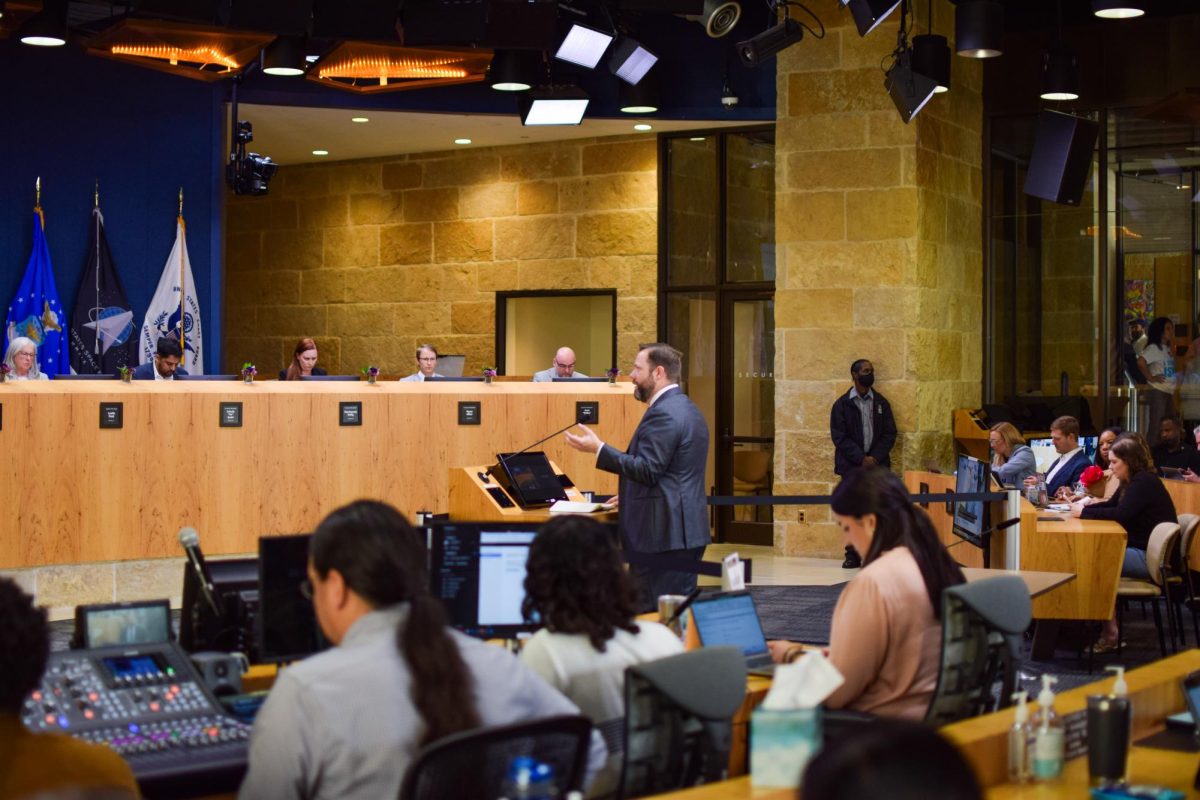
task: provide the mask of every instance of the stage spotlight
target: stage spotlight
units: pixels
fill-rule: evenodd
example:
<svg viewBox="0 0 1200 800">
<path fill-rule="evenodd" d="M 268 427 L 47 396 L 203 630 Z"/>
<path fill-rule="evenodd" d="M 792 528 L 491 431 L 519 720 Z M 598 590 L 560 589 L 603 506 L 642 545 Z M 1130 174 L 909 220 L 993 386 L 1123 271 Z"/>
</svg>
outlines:
<svg viewBox="0 0 1200 800">
<path fill-rule="evenodd" d="M 804 28 L 796 21 L 785 17 L 784 20 L 752 38 L 737 44 L 737 51 L 743 63 L 748 67 L 754 67 L 791 45 L 799 42 L 803 38 Z"/>
<path fill-rule="evenodd" d="M 500 91 L 525 91 L 531 88 L 542 75 L 541 64 L 541 55 L 538 51 L 520 50 L 496 50 L 487 73 L 487 80 L 493 89 Z"/>
<path fill-rule="evenodd" d="M 900 4 L 901 0 L 842 0 L 843 5 L 848 6 L 853 17 L 860 36 L 864 37 L 889 16 Z"/>
<path fill-rule="evenodd" d="M 20 39 L 24 44 L 36 46 L 63 46 L 67 39 L 67 0 L 44 0 L 41 10 L 29 18 L 21 27 L 18 34 Z"/>
<path fill-rule="evenodd" d="M 579 125 L 582 121 L 590 99 L 586 92 L 576 86 L 541 87 L 519 97 L 522 124 L 528 126 L 553 125 Z"/>
<path fill-rule="evenodd" d="M 955 18 L 956 50 L 958 55 L 976 58 L 988 58 L 1000 56 L 1002 52 L 1002 43 L 1004 32 L 1004 9 L 1002 3 L 991 0 L 964 0 L 957 5 Z"/>
<path fill-rule="evenodd" d="M 936 84 L 935 93 L 941 93 L 948 91 L 950 87 L 951 61 L 950 50 L 945 36 L 930 34 L 913 36 L 912 45 L 912 70 L 934 80 Z"/>
<path fill-rule="evenodd" d="M 613 34 L 604 32 L 579 23 L 573 23 L 563 41 L 555 54 L 556 58 L 591 69 L 595 68 L 614 38 Z"/>
<path fill-rule="evenodd" d="M 1142 0 L 1092 0 L 1093 14 L 1098 17 L 1109 19 L 1123 19 L 1139 17 L 1145 14 L 1146 3 Z"/>
<path fill-rule="evenodd" d="M 935 94 L 937 84 L 934 79 L 914 72 L 912 66 L 912 48 L 905 48 L 900 54 L 896 61 L 886 74 L 884 85 L 905 123 L 909 123 Z"/>
<path fill-rule="evenodd" d="M 740 3 L 733 0 L 704 0 L 703 9 L 701 15 L 688 15 L 687 19 L 695 21 L 704 26 L 707 35 L 711 38 L 720 38 L 731 32 L 740 19 L 741 13 Z"/>
<path fill-rule="evenodd" d="M 1042 91 L 1040 97 L 1046 100 L 1065 101 L 1079 99 L 1079 82 L 1076 58 L 1067 46 L 1060 44 L 1045 52 L 1044 57 Z"/>
<path fill-rule="evenodd" d="M 307 66 L 306 55 L 307 51 L 303 37 L 297 36 L 280 36 L 263 51 L 263 72 L 273 75 L 282 76 L 299 76 L 304 74 Z"/>
<path fill-rule="evenodd" d="M 644 114 L 657 112 L 660 106 L 660 95 L 658 83 L 653 76 L 649 77 L 635 85 L 623 83 L 618 84 L 619 105 L 621 112 L 631 114 Z"/>
<path fill-rule="evenodd" d="M 609 62 L 610 70 L 628 84 L 635 85 L 639 83 L 659 59 L 656 55 L 631 38 L 622 36 L 618 41 Z"/>
</svg>

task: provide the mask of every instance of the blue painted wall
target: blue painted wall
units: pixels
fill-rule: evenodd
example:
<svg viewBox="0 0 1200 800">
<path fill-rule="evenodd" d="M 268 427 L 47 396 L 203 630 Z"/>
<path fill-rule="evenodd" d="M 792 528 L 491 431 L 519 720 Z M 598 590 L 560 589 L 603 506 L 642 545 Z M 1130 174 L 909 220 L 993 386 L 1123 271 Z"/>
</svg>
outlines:
<svg viewBox="0 0 1200 800">
<path fill-rule="evenodd" d="M 0 270 L 0 308 L 6 308 L 15 294 L 31 250 L 35 178 L 41 175 L 47 236 L 57 285 L 64 306 L 71 314 L 84 265 L 94 182 L 99 179 L 101 207 L 113 256 L 140 326 L 174 240 L 178 190 L 184 188 L 189 253 L 202 307 L 206 372 L 220 363 L 221 282 L 223 179 L 223 87 L 89 56 L 72 47 L 34 48 L 7 39 L 0 42 L 0 89 L 6 120 L 0 128 Z"/>
</svg>

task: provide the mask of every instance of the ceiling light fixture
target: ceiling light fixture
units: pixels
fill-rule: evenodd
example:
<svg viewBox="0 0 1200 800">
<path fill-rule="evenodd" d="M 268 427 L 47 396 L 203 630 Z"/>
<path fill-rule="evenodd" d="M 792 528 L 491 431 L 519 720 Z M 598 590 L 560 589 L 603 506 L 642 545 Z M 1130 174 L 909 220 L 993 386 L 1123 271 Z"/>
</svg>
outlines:
<svg viewBox="0 0 1200 800">
<path fill-rule="evenodd" d="M 409 47 L 344 40 L 324 55 L 308 70 L 307 79 L 321 84 L 362 94 L 370 94 L 483 81 L 491 56 L 484 50 L 464 51 Z"/>
<path fill-rule="evenodd" d="M 937 85 L 935 93 L 949 92 L 951 72 L 951 55 L 946 37 L 933 33 L 932 9 L 932 0 L 929 0 L 927 21 L 928 27 L 928 34 L 914 36 L 912 40 L 912 67 L 914 71 L 934 80 Z"/>
<path fill-rule="evenodd" d="M 317 156 L 325 156 L 329 154 L 329 150 L 319 149 L 315 149 L 312 151 L 312 155 Z"/>
<path fill-rule="evenodd" d="M 1092 0 L 1093 14 L 1098 17 L 1109 19 L 1126 19 L 1139 17 L 1145 14 L 1145 3 L 1138 0 Z"/>
<path fill-rule="evenodd" d="M 459 145 L 468 145 L 472 144 L 472 140 L 469 138 L 457 138 L 454 140 L 454 144 Z"/>
<path fill-rule="evenodd" d="M 609 60 L 610 71 L 627 83 L 635 85 L 641 81 L 658 60 L 658 56 L 645 48 L 641 43 L 627 36 L 622 36 L 618 41 Z"/>
<path fill-rule="evenodd" d="M 29 18 L 19 29 L 19 37 L 24 44 L 44 47 L 65 45 L 67 37 L 67 0 L 44 0 L 41 11 Z"/>
<path fill-rule="evenodd" d="M 901 0 L 841 0 L 842 4 L 850 9 L 860 36 L 865 37 L 881 23 L 901 4 Z"/>
<path fill-rule="evenodd" d="M 957 5 L 955 19 L 956 53 L 961 56 L 976 58 L 988 58 L 997 57 L 1002 54 L 1002 42 L 1004 34 L 1004 9 L 1002 4 L 993 0 L 964 0 Z"/>
<path fill-rule="evenodd" d="M 487 79 L 492 88 L 499 91 L 525 91 L 530 89 L 540 77 L 542 57 L 538 51 L 520 50 L 496 50 L 488 69 Z"/>
<path fill-rule="evenodd" d="M 653 113 L 659 110 L 660 104 L 660 95 L 658 83 L 652 75 L 634 86 L 623 82 L 618 84 L 618 93 L 619 107 L 622 113 L 633 114 L 642 114 Z"/>
<path fill-rule="evenodd" d="M 556 58 L 591 69 L 595 68 L 614 39 L 614 35 L 579 23 L 572 23 L 570 29 L 555 53 Z"/>
<path fill-rule="evenodd" d="M 369 117 L 357 116 L 350 119 L 354 123 L 364 123 L 369 122 Z"/>
<path fill-rule="evenodd" d="M 645 123 L 638 123 L 633 126 L 635 131 L 648 131 L 652 130 L 652 125 Z"/>
<path fill-rule="evenodd" d="M 1043 60 L 1041 99 L 1057 101 L 1070 101 L 1079 99 L 1079 79 L 1076 59 L 1074 54 L 1065 44 L 1063 38 L 1062 9 L 1062 0 L 1057 0 L 1057 14 L 1058 40 L 1044 53 Z"/>
<path fill-rule="evenodd" d="M 519 102 L 522 124 L 528 126 L 559 125 L 577 125 L 581 123 L 590 99 L 586 92 L 576 86 L 551 86 L 538 88 L 518 98 Z"/>
<path fill-rule="evenodd" d="M 906 125 L 918 114 L 934 95 L 938 84 L 934 79 L 914 71 L 912 65 L 913 50 L 908 46 L 906 25 L 907 7 L 901 9 L 901 21 L 891 67 L 886 71 L 884 85 Z"/>
<path fill-rule="evenodd" d="M 307 67 L 305 42 L 303 37 L 297 36 L 278 36 L 263 52 L 263 73 L 279 76 L 300 76 L 304 74 Z"/>
</svg>

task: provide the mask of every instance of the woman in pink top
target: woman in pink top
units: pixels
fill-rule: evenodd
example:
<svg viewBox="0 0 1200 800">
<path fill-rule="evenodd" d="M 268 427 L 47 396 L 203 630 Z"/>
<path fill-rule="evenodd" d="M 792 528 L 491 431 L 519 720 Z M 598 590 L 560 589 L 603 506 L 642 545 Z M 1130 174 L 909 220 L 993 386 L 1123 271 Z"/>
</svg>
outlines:
<svg viewBox="0 0 1200 800">
<path fill-rule="evenodd" d="M 830 708 L 846 708 L 885 716 L 922 720 L 936 687 L 941 653 L 941 594 L 945 588 L 965 582 L 962 571 L 946 552 L 925 512 L 913 504 L 904 485 L 894 474 L 879 468 L 857 471 L 846 477 L 834 491 L 830 505 L 848 543 L 864 554 L 862 570 L 845 587 L 833 613 L 828 657 L 846 680 L 824 704 Z M 776 660 L 790 660 L 800 654 L 800 648 L 788 643 L 771 643 Z"/>
</svg>

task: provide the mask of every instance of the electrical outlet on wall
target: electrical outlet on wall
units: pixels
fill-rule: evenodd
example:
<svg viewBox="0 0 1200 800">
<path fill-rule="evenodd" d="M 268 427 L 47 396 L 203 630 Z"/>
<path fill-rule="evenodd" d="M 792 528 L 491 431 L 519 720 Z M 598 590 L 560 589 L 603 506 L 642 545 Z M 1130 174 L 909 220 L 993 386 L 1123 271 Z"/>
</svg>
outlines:
<svg viewBox="0 0 1200 800">
<path fill-rule="evenodd" d="M 806 510 L 799 510 L 798 512 L 797 521 L 800 523 L 806 523 Z"/>
</svg>

